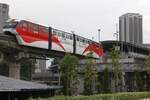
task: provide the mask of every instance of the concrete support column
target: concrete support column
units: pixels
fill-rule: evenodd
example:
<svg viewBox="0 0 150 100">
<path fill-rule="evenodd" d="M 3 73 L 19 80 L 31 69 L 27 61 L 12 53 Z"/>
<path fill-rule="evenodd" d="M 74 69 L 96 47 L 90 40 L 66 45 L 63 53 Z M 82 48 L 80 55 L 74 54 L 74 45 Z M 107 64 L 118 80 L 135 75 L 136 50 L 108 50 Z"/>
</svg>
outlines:
<svg viewBox="0 0 150 100">
<path fill-rule="evenodd" d="M 2 63 L 4 58 L 4 54 L 0 51 L 0 63 Z"/>
<path fill-rule="evenodd" d="M 9 65 L 9 77 L 11 77 L 15 79 L 20 79 L 20 64 L 15 62 L 11 63 Z"/>
</svg>

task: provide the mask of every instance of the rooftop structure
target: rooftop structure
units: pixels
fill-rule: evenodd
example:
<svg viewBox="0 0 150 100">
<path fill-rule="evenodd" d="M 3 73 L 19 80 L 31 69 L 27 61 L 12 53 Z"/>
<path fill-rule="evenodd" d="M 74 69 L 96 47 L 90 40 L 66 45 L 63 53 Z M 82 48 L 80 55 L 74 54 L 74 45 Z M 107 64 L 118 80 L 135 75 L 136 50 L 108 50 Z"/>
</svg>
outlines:
<svg viewBox="0 0 150 100">
<path fill-rule="evenodd" d="M 42 84 L 38 84 L 36 83 L 30 82 L 19 80 L 14 79 L 2 76 L 0 76 L 0 99 L 7 100 L 25 100 L 30 97 L 32 96 L 33 97 L 44 97 L 42 96 L 46 97 L 53 96 L 56 90 L 61 88 L 57 87 L 59 86 L 50 86 Z"/>
</svg>

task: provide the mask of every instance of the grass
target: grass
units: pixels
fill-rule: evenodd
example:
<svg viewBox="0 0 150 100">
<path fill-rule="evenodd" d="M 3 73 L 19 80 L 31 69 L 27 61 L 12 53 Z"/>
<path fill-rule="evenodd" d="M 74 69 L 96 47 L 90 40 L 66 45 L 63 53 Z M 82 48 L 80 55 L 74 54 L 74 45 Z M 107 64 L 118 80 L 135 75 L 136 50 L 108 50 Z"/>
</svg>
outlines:
<svg viewBox="0 0 150 100">
<path fill-rule="evenodd" d="M 127 92 L 123 93 L 119 93 L 107 94 L 101 94 L 86 96 L 81 96 L 83 95 L 79 96 L 58 96 L 46 98 L 41 99 L 43 98 L 34 99 L 30 98 L 29 100 L 139 100 L 145 98 L 150 98 L 150 92 Z"/>
</svg>

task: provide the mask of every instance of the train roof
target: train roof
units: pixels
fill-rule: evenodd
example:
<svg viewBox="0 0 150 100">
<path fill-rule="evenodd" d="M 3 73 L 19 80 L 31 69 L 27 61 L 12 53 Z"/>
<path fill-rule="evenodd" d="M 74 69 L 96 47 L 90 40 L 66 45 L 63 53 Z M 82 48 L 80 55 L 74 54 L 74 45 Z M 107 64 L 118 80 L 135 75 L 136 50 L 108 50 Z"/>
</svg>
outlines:
<svg viewBox="0 0 150 100">
<path fill-rule="evenodd" d="M 99 43 L 95 41 L 84 37 L 76 34 L 75 35 L 83 39 L 85 39 L 89 41 L 91 41 L 95 43 Z M 73 33 L 64 31 L 59 29 L 53 28 L 52 29 L 63 32 L 69 34 L 73 35 Z"/>
<path fill-rule="evenodd" d="M 48 27 L 50 27 L 50 26 L 42 24 L 40 24 L 37 22 L 33 21 L 29 19 L 21 19 L 23 20 L 17 19 L 9 19 L 9 21 L 12 20 L 20 22 L 20 21 L 24 21 L 32 23 L 38 25 Z M 94 42 L 95 43 L 99 43 L 91 39 L 86 38 L 82 36 L 75 34 L 77 36 L 83 39 Z M 69 34 L 73 35 L 73 33 L 64 31 L 62 30 L 51 27 L 53 29 L 59 31 Z"/>
</svg>

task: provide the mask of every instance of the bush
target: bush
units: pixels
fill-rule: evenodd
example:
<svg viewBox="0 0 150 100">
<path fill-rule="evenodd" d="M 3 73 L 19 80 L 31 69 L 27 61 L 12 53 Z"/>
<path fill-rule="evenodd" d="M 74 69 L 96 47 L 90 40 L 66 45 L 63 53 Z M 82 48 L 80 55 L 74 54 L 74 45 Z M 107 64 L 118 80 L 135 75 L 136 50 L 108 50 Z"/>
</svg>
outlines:
<svg viewBox="0 0 150 100">
<path fill-rule="evenodd" d="M 31 100 L 138 100 L 144 98 L 150 98 L 150 92 L 128 92 L 124 93 L 121 93 L 107 94 L 91 95 L 89 96 L 56 96 L 56 97 L 41 99 L 43 98 L 39 99 L 41 98 L 35 99 L 28 99 Z"/>
</svg>

